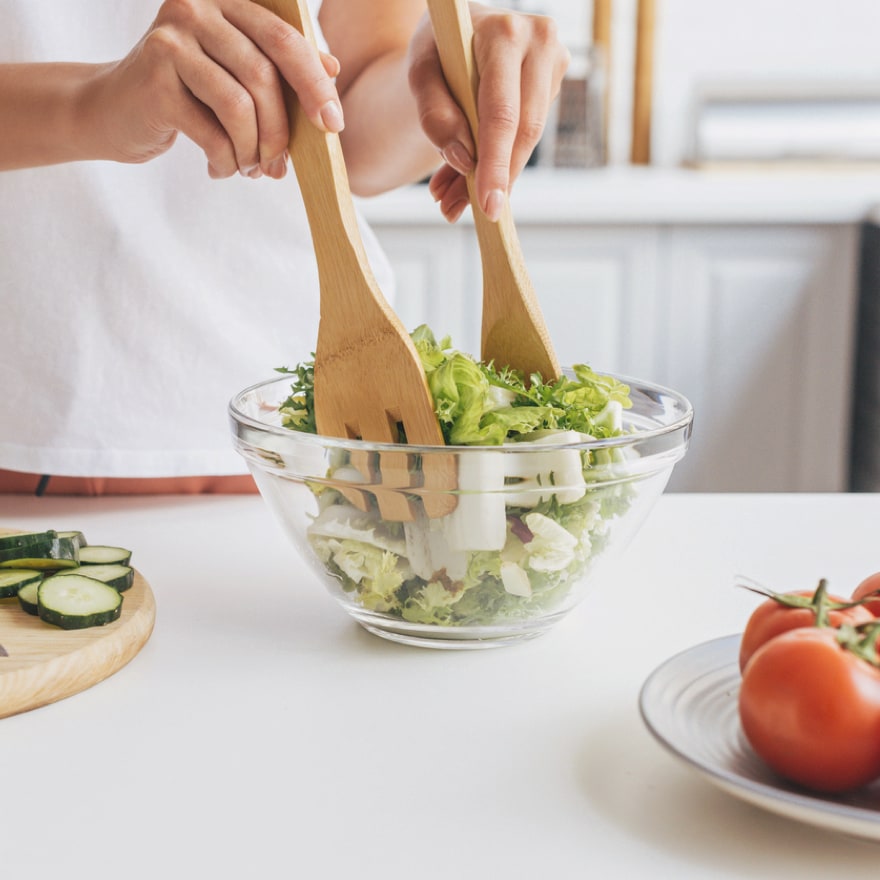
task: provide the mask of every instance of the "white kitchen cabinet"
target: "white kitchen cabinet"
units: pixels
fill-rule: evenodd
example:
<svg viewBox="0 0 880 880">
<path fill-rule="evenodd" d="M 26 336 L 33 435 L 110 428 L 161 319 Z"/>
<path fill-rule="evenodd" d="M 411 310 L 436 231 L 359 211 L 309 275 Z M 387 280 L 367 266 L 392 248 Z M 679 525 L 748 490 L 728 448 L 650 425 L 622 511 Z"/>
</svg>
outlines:
<svg viewBox="0 0 880 880">
<path fill-rule="evenodd" d="M 564 364 L 586 361 L 600 368 L 645 376 L 654 366 L 653 359 L 658 250 L 656 229 L 585 230 L 580 227 L 556 229 L 542 225 L 522 224 L 519 233 L 528 268 L 547 320 L 560 361 Z M 408 330 L 426 322 L 439 334 L 450 333 L 456 346 L 471 353 L 479 351 L 480 339 L 482 278 L 479 253 L 472 225 L 462 227 L 384 224 L 374 227 L 397 275 L 395 308 Z"/>
<path fill-rule="evenodd" d="M 670 489 L 685 491 L 841 491 L 847 480 L 860 202 L 853 191 L 824 180 L 811 188 L 796 180 L 790 190 L 776 180 L 766 186 L 743 181 L 708 182 L 710 193 L 701 196 L 691 177 L 665 176 L 615 193 L 613 180 L 586 176 L 582 192 L 573 192 L 572 178 L 540 178 L 541 188 L 513 202 L 523 252 L 561 362 L 586 362 L 598 369 L 633 375 L 673 387 L 688 396 L 696 410 L 691 451 L 674 474 Z M 425 208 L 417 193 L 367 207 L 367 215 L 398 273 L 398 310 L 407 328 L 426 321 L 465 350 L 478 351 L 480 312 L 479 251 L 471 222 L 449 226 Z M 880 192 L 880 180 L 863 185 L 862 198 Z M 815 200 L 827 194 L 824 215 Z"/>
<path fill-rule="evenodd" d="M 470 264 L 473 258 L 470 235 L 464 235 L 460 229 L 446 225 L 421 226 L 390 223 L 374 227 L 395 272 L 395 309 L 408 331 L 425 322 L 438 334 L 451 333 L 456 346 L 470 351 L 479 347 L 479 277 L 471 277 L 474 270 Z M 467 295 L 475 289 L 476 295 Z"/>
<path fill-rule="evenodd" d="M 525 258 L 561 363 L 565 365 L 585 362 L 598 369 L 645 377 L 650 376 L 655 367 L 657 309 L 661 306 L 659 268 L 658 230 L 646 227 L 613 228 L 568 226 L 559 228 L 524 223 L 520 229 L 520 238 Z"/>
<path fill-rule="evenodd" d="M 674 478 L 674 488 L 722 491 L 838 491 L 846 488 L 855 289 L 856 228 L 839 226 L 672 227 L 665 232 L 664 303 L 657 329 L 660 349 L 653 376 L 687 395 L 696 409 L 694 441 L 686 463 Z"/>
</svg>

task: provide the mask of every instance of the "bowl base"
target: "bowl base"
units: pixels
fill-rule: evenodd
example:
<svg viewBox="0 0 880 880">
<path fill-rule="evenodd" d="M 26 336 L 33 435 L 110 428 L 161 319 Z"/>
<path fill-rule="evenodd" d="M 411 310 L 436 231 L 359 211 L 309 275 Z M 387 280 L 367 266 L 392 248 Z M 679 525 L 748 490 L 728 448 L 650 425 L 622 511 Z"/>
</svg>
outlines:
<svg viewBox="0 0 880 880">
<path fill-rule="evenodd" d="M 451 627 L 423 626 L 392 621 L 372 615 L 350 612 L 355 620 L 368 632 L 384 639 L 409 646 L 445 650 L 478 650 L 505 647 L 534 639 L 544 634 L 568 612 L 543 618 L 538 622 L 523 623 L 520 627 Z"/>
</svg>

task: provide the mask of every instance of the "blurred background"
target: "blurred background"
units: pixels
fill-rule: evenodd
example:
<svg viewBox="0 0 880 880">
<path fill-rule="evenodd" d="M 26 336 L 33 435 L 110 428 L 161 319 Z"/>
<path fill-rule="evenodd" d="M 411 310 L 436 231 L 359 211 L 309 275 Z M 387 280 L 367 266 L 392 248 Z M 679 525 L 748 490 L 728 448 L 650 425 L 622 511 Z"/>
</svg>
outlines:
<svg viewBox="0 0 880 880">
<path fill-rule="evenodd" d="M 552 15 L 572 55 L 572 65 L 544 137 L 513 196 L 513 210 L 525 257 L 561 360 L 661 382 L 689 395 L 696 412 L 692 450 L 676 471 L 672 491 L 880 491 L 880 51 L 880 5 L 874 0 L 800 0 L 510 0 L 495 5 Z M 479 352 L 481 274 L 479 254 L 469 214 L 453 227 L 445 224 L 422 185 L 363 202 L 364 211 L 391 258 L 398 275 L 396 307 L 407 327 L 425 322 L 466 351 Z"/>
</svg>

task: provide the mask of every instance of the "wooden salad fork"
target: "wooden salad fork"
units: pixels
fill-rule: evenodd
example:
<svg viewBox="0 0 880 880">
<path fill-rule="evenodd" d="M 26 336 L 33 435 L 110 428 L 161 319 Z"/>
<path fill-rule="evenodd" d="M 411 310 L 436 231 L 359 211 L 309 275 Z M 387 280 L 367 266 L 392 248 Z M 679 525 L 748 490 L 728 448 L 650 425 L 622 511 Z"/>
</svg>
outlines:
<svg viewBox="0 0 880 880">
<path fill-rule="evenodd" d="M 532 373 L 539 373 L 546 382 L 560 377 L 561 371 L 521 250 L 508 200 L 497 223 L 488 219 L 478 203 L 473 174 L 469 174 L 467 183 L 481 255 L 483 278 L 481 357 L 483 361 L 494 361 L 495 368 L 511 367 L 522 372 L 527 383 Z M 476 97 L 479 80 L 473 53 L 473 27 L 467 0 L 427 0 L 445 78 L 452 94 L 466 116 L 476 145 L 479 125 Z"/>
<path fill-rule="evenodd" d="M 423 366 L 411 338 L 381 292 L 368 261 L 358 225 L 339 137 L 316 128 L 303 112 L 293 89 L 284 87 L 290 130 L 289 151 L 307 212 L 319 272 L 320 318 L 314 369 L 315 418 L 320 435 L 396 444 L 401 424 L 409 445 L 444 446 L 444 440 L 434 409 Z M 403 451 L 353 452 L 351 463 L 371 485 L 358 490 L 353 483 L 343 494 L 360 509 L 368 510 L 372 494 L 384 519 L 408 522 L 418 515 L 413 499 L 421 494 L 425 511 L 430 517 L 442 516 L 455 507 L 455 496 L 434 492 L 456 484 L 453 456 L 431 456 L 429 467 L 415 467 L 414 456 Z M 256 0 L 297 29 L 317 46 L 306 0 Z"/>
</svg>

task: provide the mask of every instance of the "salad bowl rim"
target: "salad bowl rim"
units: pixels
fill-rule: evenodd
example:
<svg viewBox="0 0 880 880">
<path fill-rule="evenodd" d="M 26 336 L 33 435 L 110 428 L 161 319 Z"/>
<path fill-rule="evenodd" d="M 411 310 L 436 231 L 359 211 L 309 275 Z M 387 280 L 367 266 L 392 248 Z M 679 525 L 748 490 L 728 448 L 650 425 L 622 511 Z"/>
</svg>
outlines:
<svg viewBox="0 0 880 880">
<path fill-rule="evenodd" d="M 405 444 L 409 453 L 434 455 L 450 452 L 469 455 L 490 452 L 513 454 L 520 452 L 534 453 L 543 450 L 590 450 L 625 447 L 688 429 L 692 424 L 695 410 L 689 399 L 680 392 L 661 384 L 622 374 L 608 373 L 615 379 L 626 384 L 631 390 L 647 396 L 672 398 L 683 414 L 667 424 L 606 438 L 597 438 L 560 443 L 533 441 L 526 443 L 513 442 L 501 445 L 448 445 L 444 446 Z M 288 375 L 279 375 L 256 382 L 236 393 L 230 400 L 227 407 L 229 416 L 233 422 L 264 433 L 321 447 L 378 452 L 400 450 L 401 444 L 334 437 L 296 430 L 279 425 L 274 425 L 245 414 L 237 405 L 238 401 L 263 389 L 291 379 Z M 562 371 L 567 375 L 574 375 L 565 367 Z M 267 408 L 267 412 L 277 412 L 277 408 Z"/>
</svg>

